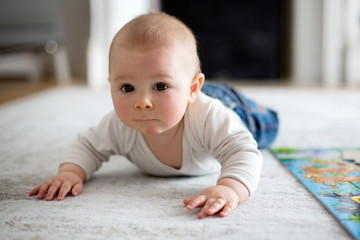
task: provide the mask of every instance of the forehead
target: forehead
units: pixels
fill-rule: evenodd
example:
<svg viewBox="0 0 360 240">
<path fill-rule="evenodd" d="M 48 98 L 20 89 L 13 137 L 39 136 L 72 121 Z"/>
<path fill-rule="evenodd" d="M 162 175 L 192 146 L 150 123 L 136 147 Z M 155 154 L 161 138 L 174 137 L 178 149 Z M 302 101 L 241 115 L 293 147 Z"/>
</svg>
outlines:
<svg viewBox="0 0 360 240">
<path fill-rule="evenodd" d="M 112 52 L 110 55 L 110 70 L 117 65 L 129 65 L 131 64 L 136 65 L 140 65 L 140 62 L 144 66 L 157 64 L 157 65 L 165 67 L 172 68 L 178 65 L 182 67 L 189 67 L 189 65 L 192 69 L 195 65 L 194 59 L 195 57 L 191 48 L 189 45 L 182 43 L 174 41 L 166 44 L 165 43 L 160 46 L 156 45 L 152 46 L 152 47 L 140 45 L 134 46 L 114 45 L 111 50 Z"/>
<path fill-rule="evenodd" d="M 179 53 L 175 48 L 165 47 L 149 48 L 151 49 L 145 48 L 129 48 L 117 47 L 113 49 L 112 59 L 111 57 L 111 63 L 118 64 L 134 64 L 138 63 L 140 64 L 146 62 L 152 61 L 157 63 L 169 61 L 173 56 Z"/>
<path fill-rule="evenodd" d="M 161 47 L 149 49 L 133 48 L 132 49 L 126 48 L 115 48 L 112 57 L 110 64 L 110 75 L 124 75 L 128 76 L 130 75 L 145 76 L 151 75 L 162 74 L 175 75 L 182 74 L 191 70 L 189 62 L 189 58 L 184 53 L 183 55 L 184 50 L 178 47 L 166 47 Z"/>
<path fill-rule="evenodd" d="M 110 49 L 110 56 L 114 48 L 114 51 L 117 47 L 124 48 L 133 49 L 150 50 L 162 47 L 168 48 L 181 47 L 186 47 L 194 49 L 196 54 L 196 41 L 190 37 L 183 31 L 175 31 L 175 29 L 169 29 L 165 32 L 157 31 L 152 33 L 146 32 L 141 33 L 133 32 L 131 28 L 129 29 L 126 28 L 119 31 L 115 36 Z"/>
</svg>

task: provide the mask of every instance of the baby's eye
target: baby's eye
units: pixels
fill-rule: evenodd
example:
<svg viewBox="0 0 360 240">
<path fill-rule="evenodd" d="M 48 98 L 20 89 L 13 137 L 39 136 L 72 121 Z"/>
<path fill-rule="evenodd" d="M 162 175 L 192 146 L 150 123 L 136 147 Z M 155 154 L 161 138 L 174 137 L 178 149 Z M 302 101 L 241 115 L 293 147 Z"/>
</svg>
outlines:
<svg viewBox="0 0 360 240">
<path fill-rule="evenodd" d="M 126 93 L 134 91 L 134 87 L 132 85 L 126 84 L 127 85 L 123 85 L 121 88 L 122 91 Z"/>
<path fill-rule="evenodd" d="M 159 83 L 154 86 L 154 90 L 159 91 L 163 91 L 167 89 L 168 87 L 168 86 L 162 83 Z"/>
</svg>

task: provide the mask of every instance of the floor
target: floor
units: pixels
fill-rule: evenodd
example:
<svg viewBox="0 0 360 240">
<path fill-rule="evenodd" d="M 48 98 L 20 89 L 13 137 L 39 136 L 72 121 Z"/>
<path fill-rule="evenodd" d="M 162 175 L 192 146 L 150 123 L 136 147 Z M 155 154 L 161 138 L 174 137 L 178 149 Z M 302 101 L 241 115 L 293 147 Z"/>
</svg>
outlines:
<svg viewBox="0 0 360 240">
<path fill-rule="evenodd" d="M 41 82 L 37 83 L 30 83 L 27 79 L 23 78 L 8 78 L 0 77 L 0 104 L 3 103 L 30 95 L 39 92 L 55 87 L 60 85 L 56 82 L 55 78 L 50 76 L 45 78 Z M 84 81 L 76 77 L 74 77 L 69 84 L 72 85 L 85 85 Z"/>
<path fill-rule="evenodd" d="M 63 201 L 41 201 L 27 195 L 28 191 L 36 185 L 52 176 L 57 170 L 59 163 L 64 160 L 62 156 L 78 132 L 98 123 L 104 114 L 112 109 L 111 99 L 107 91 L 93 91 L 81 86 L 64 86 L 52 88 L 12 101 L 0 105 L 0 218 L 0 239 L 227 239 L 351 239 L 351 237 L 330 213 L 266 150 L 262 151 L 264 159 L 263 171 L 259 185 L 252 197 L 242 204 L 227 218 L 211 217 L 201 220 L 197 219 L 198 209 L 188 212 L 182 203 L 182 199 L 193 195 L 216 182 L 217 175 L 189 178 L 164 178 L 152 177 L 144 174 L 132 164 L 122 157 L 112 157 L 85 185 L 84 190 L 78 197 L 68 197 Z M 271 107 L 280 113 L 280 127 L 279 136 L 273 147 L 359 147 L 360 137 L 360 89 L 331 89 L 311 88 L 265 87 L 241 87 L 244 93 L 258 102 Z"/>
<path fill-rule="evenodd" d="M 1 78 L 0 81 L 0 103 L 2 103 L 16 99 L 22 97 L 44 90 L 57 85 L 56 83 L 57 82 L 52 79 L 47 79 L 42 82 L 38 83 L 31 83 L 26 80 L 27 79 L 19 78 Z"/>
</svg>

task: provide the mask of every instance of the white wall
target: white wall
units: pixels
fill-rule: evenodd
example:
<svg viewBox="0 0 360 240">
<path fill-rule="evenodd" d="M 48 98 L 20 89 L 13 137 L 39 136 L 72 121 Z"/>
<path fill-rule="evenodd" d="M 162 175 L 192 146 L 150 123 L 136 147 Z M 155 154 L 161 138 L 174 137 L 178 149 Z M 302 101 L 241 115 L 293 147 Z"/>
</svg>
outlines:
<svg viewBox="0 0 360 240">
<path fill-rule="evenodd" d="M 344 4 L 344 8 L 343 14 L 345 18 L 344 20 L 345 24 L 344 31 L 345 29 L 344 38 L 345 45 L 344 48 L 344 61 L 345 65 L 344 72 L 344 76 L 347 86 L 360 86 L 360 0 L 347 0 L 342 4 Z"/>
<path fill-rule="evenodd" d="M 322 35 L 322 53 L 320 61 L 322 64 L 322 77 L 321 81 L 322 85 L 331 87 L 336 86 L 340 86 L 344 81 L 344 47 L 344 32 L 342 28 L 344 24 L 343 21 L 342 0 L 324 0 L 323 4 Z"/>
<path fill-rule="evenodd" d="M 321 80 L 321 60 L 322 50 L 321 46 L 322 36 L 322 11 L 323 5 L 321 0 L 294 0 L 292 8 L 293 17 L 292 34 L 292 79 L 296 85 L 302 85 L 319 84 Z"/>
<path fill-rule="evenodd" d="M 292 14 L 293 18 L 292 33 L 292 80 L 295 85 L 350 86 L 360 86 L 360 0 L 293 0 Z"/>
<path fill-rule="evenodd" d="M 100 89 L 104 89 L 108 88 L 108 52 L 113 37 L 122 26 L 135 17 L 148 12 L 154 8 L 156 1 L 144 0 L 133 0 L 129 1 L 125 0 L 90 0 L 90 20 L 91 18 L 90 38 L 88 48 L 88 57 L 87 68 L 88 84 L 91 88 Z"/>
</svg>

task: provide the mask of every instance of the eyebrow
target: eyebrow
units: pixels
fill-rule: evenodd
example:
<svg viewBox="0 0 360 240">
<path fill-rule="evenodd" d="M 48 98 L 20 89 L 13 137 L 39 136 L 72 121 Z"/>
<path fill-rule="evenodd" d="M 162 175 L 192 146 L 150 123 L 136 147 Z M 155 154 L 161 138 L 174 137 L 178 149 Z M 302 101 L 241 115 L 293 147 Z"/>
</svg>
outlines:
<svg viewBox="0 0 360 240">
<path fill-rule="evenodd" d="M 174 78 L 170 75 L 165 73 L 161 73 L 159 74 L 155 74 L 150 77 L 153 78 L 163 78 L 168 79 L 172 79 Z"/>
<path fill-rule="evenodd" d="M 159 73 L 161 74 L 155 74 L 150 76 L 150 78 L 154 79 L 159 78 L 164 79 L 171 80 L 174 78 L 171 75 L 163 73 Z M 121 76 L 116 76 L 114 79 L 115 82 L 120 81 L 127 81 L 132 82 L 131 77 L 124 75 L 119 75 Z"/>
<path fill-rule="evenodd" d="M 129 81 L 130 78 L 131 80 L 131 78 L 125 75 L 119 75 L 121 76 L 116 76 L 114 79 L 115 83 L 117 81 L 123 81 L 124 80 Z"/>
</svg>

